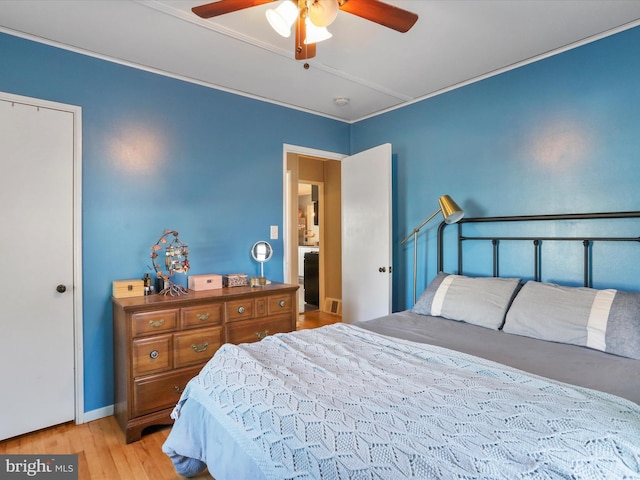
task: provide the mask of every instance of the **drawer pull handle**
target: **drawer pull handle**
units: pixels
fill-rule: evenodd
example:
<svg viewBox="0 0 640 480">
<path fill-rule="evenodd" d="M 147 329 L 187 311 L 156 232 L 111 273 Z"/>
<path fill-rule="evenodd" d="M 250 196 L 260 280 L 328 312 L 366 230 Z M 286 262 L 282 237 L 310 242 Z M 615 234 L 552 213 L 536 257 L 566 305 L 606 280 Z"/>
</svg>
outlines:
<svg viewBox="0 0 640 480">
<path fill-rule="evenodd" d="M 285 307 L 286 304 L 285 300 L 280 300 L 279 302 L 279 306 L 281 307 Z"/>
<path fill-rule="evenodd" d="M 256 332 L 255 335 L 259 340 L 261 340 L 267 336 L 269 335 L 269 330 L 265 330 L 261 332 Z"/>
<path fill-rule="evenodd" d="M 180 393 L 182 393 L 184 389 L 185 388 L 178 385 L 175 385 L 173 388 L 175 392 Z"/>
<path fill-rule="evenodd" d="M 158 358 L 159 357 L 159 353 L 158 350 L 152 350 L 149 355 L 150 358 L 154 360 Z"/>
<path fill-rule="evenodd" d="M 239 312 L 237 313 L 243 314 L 245 312 L 245 308 L 244 306 L 240 306 L 241 307 L 238 307 L 237 311 Z"/>
<path fill-rule="evenodd" d="M 197 318 L 201 321 L 205 321 L 209 319 L 210 315 L 210 313 L 207 313 L 203 314 L 197 314 Z"/>
<path fill-rule="evenodd" d="M 149 321 L 149 325 L 154 328 L 158 328 L 162 326 L 164 323 L 164 319 L 161 319 L 156 321 L 152 320 Z"/>
<path fill-rule="evenodd" d="M 208 347 L 208 343 L 206 342 L 202 344 L 192 344 L 191 347 L 194 351 L 194 352 L 199 353 L 206 351 Z"/>
</svg>

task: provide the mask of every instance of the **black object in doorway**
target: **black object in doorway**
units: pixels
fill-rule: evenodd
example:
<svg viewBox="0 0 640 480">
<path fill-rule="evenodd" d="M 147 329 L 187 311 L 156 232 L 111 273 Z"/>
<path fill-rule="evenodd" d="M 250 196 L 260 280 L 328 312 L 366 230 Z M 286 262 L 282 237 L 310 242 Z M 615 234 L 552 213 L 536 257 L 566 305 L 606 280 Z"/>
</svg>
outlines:
<svg viewBox="0 0 640 480">
<path fill-rule="evenodd" d="M 305 310 L 307 310 L 307 306 L 311 305 L 317 308 L 319 304 L 319 256 L 318 252 L 309 252 L 304 254 L 304 284 Z"/>
</svg>

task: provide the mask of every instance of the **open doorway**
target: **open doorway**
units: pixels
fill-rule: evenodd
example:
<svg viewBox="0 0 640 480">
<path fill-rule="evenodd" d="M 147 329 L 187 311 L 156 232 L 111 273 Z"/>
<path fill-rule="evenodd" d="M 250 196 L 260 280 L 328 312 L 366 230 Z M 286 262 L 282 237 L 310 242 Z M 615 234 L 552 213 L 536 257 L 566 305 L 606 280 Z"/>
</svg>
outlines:
<svg viewBox="0 0 640 480">
<path fill-rule="evenodd" d="M 320 201 L 319 193 L 321 185 L 316 183 L 307 183 L 299 180 L 298 187 L 298 219 L 297 223 L 298 241 L 298 281 L 300 288 L 299 303 L 298 307 L 300 313 L 319 309 L 320 301 L 319 287 L 320 243 L 320 223 L 319 219 Z"/>
<path fill-rule="evenodd" d="M 302 148 L 284 146 L 284 203 L 283 239 L 284 243 L 284 275 L 286 283 L 297 283 L 298 271 L 297 246 L 298 242 L 297 221 L 298 183 L 317 183 L 323 186 L 319 190 L 320 253 L 319 258 L 319 305 L 321 313 L 338 313 L 341 319 L 350 323 L 386 315 L 391 312 L 392 292 L 392 146 L 386 143 L 349 156 L 334 155 L 333 159 L 325 153 Z"/>
<path fill-rule="evenodd" d="M 313 309 L 320 312 L 340 313 L 342 292 L 341 205 L 340 161 L 344 155 L 285 145 L 284 174 L 284 223 L 283 227 L 284 255 L 284 279 L 286 283 L 298 283 L 300 287 L 298 294 L 299 313 Z M 308 259 L 305 275 L 305 255 Z"/>
</svg>

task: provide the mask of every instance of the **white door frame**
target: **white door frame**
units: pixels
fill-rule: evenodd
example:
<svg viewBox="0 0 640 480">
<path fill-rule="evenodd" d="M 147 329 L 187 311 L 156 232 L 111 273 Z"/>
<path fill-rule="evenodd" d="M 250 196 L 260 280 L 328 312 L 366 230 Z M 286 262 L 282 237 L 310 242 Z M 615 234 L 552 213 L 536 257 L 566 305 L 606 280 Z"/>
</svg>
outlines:
<svg viewBox="0 0 640 480">
<path fill-rule="evenodd" d="M 340 161 L 349 155 L 321 150 L 289 144 L 283 144 L 283 237 L 283 278 L 285 283 L 292 283 L 297 284 L 299 280 L 290 278 L 290 271 L 292 246 L 290 242 L 292 226 L 288 214 L 291 210 L 292 206 L 291 202 L 295 201 L 297 211 L 297 199 L 292 199 L 289 194 L 290 190 L 291 179 L 287 169 L 287 160 L 288 154 L 295 154 L 321 158 L 329 160 L 336 160 Z"/>
<path fill-rule="evenodd" d="M 73 115 L 73 128 L 74 132 L 73 147 L 73 260 L 74 344 L 75 382 L 75 420 L 77 424 L 84 423 L 84 375 L 83 352 L 83 307 L 82 300 L 83 296 L 82 281 L 82 150 L 82 107 L 1 92 L 0 99 L 10 102 L 68 112 Z"/>
</svg>

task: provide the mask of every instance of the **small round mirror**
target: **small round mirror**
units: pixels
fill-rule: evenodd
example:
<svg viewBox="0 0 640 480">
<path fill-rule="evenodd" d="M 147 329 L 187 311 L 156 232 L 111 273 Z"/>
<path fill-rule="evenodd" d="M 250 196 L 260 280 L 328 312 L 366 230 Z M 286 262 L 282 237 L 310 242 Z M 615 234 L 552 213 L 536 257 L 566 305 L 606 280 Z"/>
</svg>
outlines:
<svg viewBox="0 0 640 480">
<path fill-rule="evenodd" d="M 271 246 L 268 242 L 264 241 L 258 241 L 252 246 L 251 253 L 254 260 L 260 263 L 261 267 L 261 277 L 264 277 L 264 263 L 270 260 L 272 256 L 273 251 Z"/>
<path fill-rule="evenodd" d="M 257 241 L 253 246 L 251 252 L 254 259 L 258 262 L 262 263 L 267 261 L 271 259 L 272 253 L 272 247 L 268 242 L 264 241 Z"/>
</svg>

